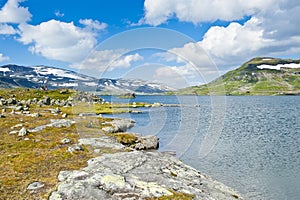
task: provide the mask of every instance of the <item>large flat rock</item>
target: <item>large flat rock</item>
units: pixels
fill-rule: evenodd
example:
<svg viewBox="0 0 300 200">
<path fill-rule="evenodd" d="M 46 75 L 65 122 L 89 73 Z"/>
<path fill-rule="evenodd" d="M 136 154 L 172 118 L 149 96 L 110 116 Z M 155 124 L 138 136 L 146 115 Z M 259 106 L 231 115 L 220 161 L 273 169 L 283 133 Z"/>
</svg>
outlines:
<svg viewBox="0 0 300 200">
<path fill-rule="evenodd" d="M 195 195 L 195 199 L 209 200 L 218 199 L 223 200 L 238 199 L 242 199 L 234 190 L 202 174 L 191 167 L 186 165 L 175 157 L 171 155 L 162 153 L 155 151 L 148 152 L 144 151 L 135 151 L 131 152 L 124 152 L 112 154 L 105 154 L 99 157 L 88 160 L 88 166 L 80 170 L 68 172 L 61 172 L 59 176 L 60 183 L 57 190 L 50 195 L 50 200 L 67 199 L 118 199 L 144 199 L 148 197 L 156 197 L 172 195 L 174 191 L 181 193 L 191 194 Z"/>
</svg>

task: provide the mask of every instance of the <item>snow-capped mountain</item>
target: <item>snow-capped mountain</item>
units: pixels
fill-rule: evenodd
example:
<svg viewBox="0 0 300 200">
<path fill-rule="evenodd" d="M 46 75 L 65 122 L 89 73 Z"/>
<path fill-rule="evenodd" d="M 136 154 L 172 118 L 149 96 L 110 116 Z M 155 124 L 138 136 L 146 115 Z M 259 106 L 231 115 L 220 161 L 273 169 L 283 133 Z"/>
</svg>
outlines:
<svg viewBox="0 0 300 200">
<path fill-rule="evenodd" d="M 68 70 L 51 67 L 43 66 L 32 66 L 28 67 L 15 65 L 5 65 L 0 67 L 0 88 L 3 87 L 13 88 L 14 87 L 25 87 L 29 88 L 42 87 L 46 87 L 50 89 L 61 88 L 77 88 L 82 89 L 86 91 L 96 91 L 101 93 L 112 94 L 132 93 L 132 92 L 141 94 L 158 93 L 172 91 L 173 89 L 167 86 L 157 83 L 148 82 L 148 81 L 129 79 L 131 80 L 121 79 L 111 79 L 103 78 L 99 79 L 81 74 Z"/>
</svg>

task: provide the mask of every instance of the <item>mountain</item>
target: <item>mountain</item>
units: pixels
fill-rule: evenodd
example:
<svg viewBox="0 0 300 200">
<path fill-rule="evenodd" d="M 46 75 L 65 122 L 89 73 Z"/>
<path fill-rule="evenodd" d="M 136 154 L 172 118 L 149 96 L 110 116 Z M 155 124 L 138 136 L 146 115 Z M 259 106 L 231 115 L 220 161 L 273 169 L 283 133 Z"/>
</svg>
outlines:
<svg viewBox="0 0 300 200">
<path fill-rule="evenodd" d="M 0 88 L 9 88 L 22 87 L 31 88 L 42 87 L 46 87 L 50 89 L 63 88 L 77 88 L 81 89 L 85 91 L 95 91 L 101 94 L 113 94 L 132 93 L 143 94 L 162 93 L 174 90 L 167 86 L 157 83 L 148 82 L 148 81 L 129 79 L 131 80 L 121 79 L 113 79 L 103 78 L 99 79 L 74 72 L 69 70 L 61 69 L 53 67 L 41 66 L 30 66 L 30 67 L 15 65 L 5 65 L 0 67 Z"/>
<path fill-rule="evenodd" d="M 179 90 L 176 94 L 195 94 L 199 95 L 220 94 L 224 94 L 224 88 L 226 96 L 227 95 L 299 95 L 300 93 L 300 60 L 274 58 L 268 57 L 258 57 L 250 60 L 237 69 L 228 72 L 210 83 L 204 85 L 191 87 Z"/>
</svg>

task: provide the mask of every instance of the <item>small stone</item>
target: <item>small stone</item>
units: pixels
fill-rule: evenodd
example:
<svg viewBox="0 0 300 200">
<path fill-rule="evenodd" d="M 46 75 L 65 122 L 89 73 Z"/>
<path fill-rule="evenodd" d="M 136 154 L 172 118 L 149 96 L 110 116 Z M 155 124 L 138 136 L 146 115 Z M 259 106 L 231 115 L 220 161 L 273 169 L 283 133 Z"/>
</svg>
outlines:
<svg viewBox="0 0 300 200">
<path fill-rule="evenodd" d="M 9 135 L 13 135 L 18 133 L 18 131 L 14 130 L 16 131 L 11 131 L 10 130 Z"/>
<path fill-rule="evenodd" d="M 34 113 L 30 115 L 32 116 L 30 117 L 38 117 L 43 116 L 39 113 Z"/>
<path fill-rule="evenodd" d="M 24 138 L 24 141 L 29 141 L 31 139 L 28 138 Z"/>
<path fill-rule="evenodd" d="M 63 113 L 62 116 L 62 118 L 67 118 L 68 114 L 67 113 Z"/>
<path fill-rule="evenodd" d="M 68 148 L 68 152 L 72 152 L 70 153 L 77 151 L 83 151 L 83 147 L 80 145 L 76 145 L 72 146 Z"/>
<path fill-rule="evenodd" d="M 1 114 L 0 113 L 0 118 L 5 118 L 5 115 Z"/>
<path fill-rule="evenodd" d="M 18 136 L 23 137 L 21 136 L 26 136 L 28 134 L 28 130 L 24 127 L 20 130 L 19 129 Z"/>
<path fill-rule="evenodd" d="M 46 96 L 43 100 L 42 103 L 46 105 L 50 105 L 51 101 L 50 97 Z"/>
<path fill-rule="evenodd" d="M 13 129 L 18 128 L 23 126 L 23 124 L 19 123 L 21 124 L 17 124 L 11 127 L 11 129 Z"/>
<path fill-rule="evenodd" d="M 27 188 L 27 190 L 37 190 L 43 188 L 45 185 L 43 183 L 39 182 L 32 182 L 34 183 L 30 183 Z"/>
<path fill-rule="evenodd" d="M 2 113 L 5 113 L 6 111 L 6 109 L 4 107 L 2 110 Z"/>
<path fill-rule="evenodd" d="M 14 109 L 17 111 L 19 111 L 23 110 L 23 106 L 18 106 Z"/>
<path fill-rule="evenodd" d="M 68 138 L 65 138 L 61 140 L 61 143 L 64 144 L 68 144 L 72 141 Z"/>
</svg>

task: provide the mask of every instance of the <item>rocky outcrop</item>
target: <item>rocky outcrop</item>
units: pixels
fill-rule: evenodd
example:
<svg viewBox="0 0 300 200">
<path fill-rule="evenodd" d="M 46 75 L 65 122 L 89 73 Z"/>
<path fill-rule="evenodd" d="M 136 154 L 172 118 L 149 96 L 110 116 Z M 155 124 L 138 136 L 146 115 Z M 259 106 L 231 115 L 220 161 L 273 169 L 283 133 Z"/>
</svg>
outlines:
<svg viewBox="0 0 300 200">
<path fill-rule="evenodd" d="M 133 127 L 135 123 L 135 121 L 131 119 L 114 119 L 114 120 L 110 122 L 106 122 L 107 127 L 102 128 L 102 130 L 108 133 L 111 133 L 124 132 Z"/>
<path fill-rule="evenodd" d="M 176 158 L 168 154 L 161 153 L 157 151 L 151 152 L 137 151 L 131 152 L 124 152 L 112 154 L 105 154 L 99 157 L 88 160 L 88 166 L 80 170 L 68 172 L 64 171 L 59 174 L 60 184 L 57 191 L 53 192 L 50 197 L 50 200 L 79 199 L 130 199 L 135 200 L 153 197 L 170 196 L 175 193 L 181 193 L 193 195 L 195 199 L 200 199 L 204 200 L 213 199 L 227 200 L 234 199 L 241 199 L 237 193 L 230 188 L 200 173 L 194 169 L 186 165 Z"/>
</svg>

